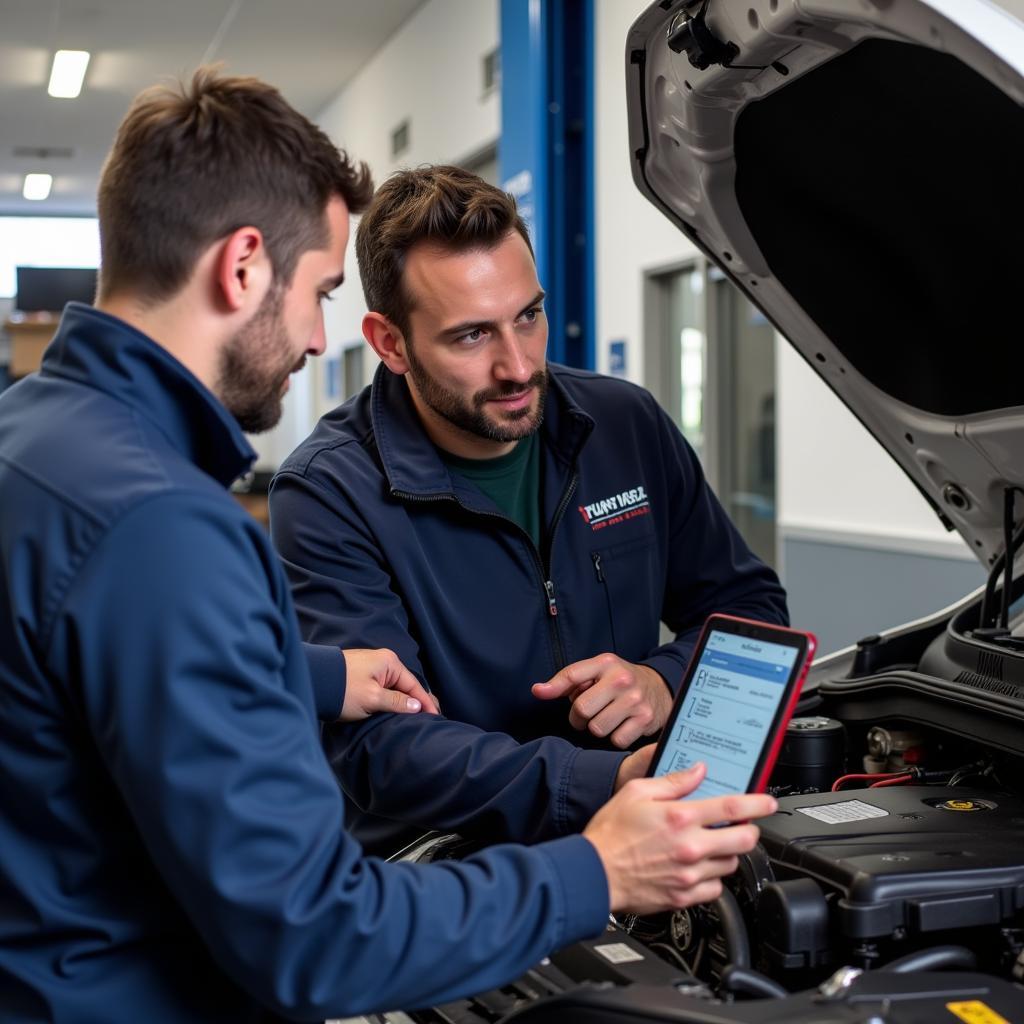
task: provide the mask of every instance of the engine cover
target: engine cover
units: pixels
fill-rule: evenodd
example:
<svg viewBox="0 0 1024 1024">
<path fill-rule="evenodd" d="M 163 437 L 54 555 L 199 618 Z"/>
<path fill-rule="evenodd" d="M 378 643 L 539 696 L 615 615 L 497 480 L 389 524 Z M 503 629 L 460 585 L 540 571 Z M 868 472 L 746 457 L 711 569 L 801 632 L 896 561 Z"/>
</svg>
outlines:
<svg viewBox="0 0 1024 1024">
<path fill-rule="evenodd" d="M 784 968 L 813 967 L 827 962 L 829 943 L 909 939 L 957 929 L 1020 924 L 1024 906 L 1024 800 L 1016 796 L 957 787 L 905 786 L 781 798 L 777 814 L 758 822 L 767 863 L 748 862 L 757 878 L 756 893 L 749 894 L 756 903 L 758 932 L 771 961 Z"/>
</svg>

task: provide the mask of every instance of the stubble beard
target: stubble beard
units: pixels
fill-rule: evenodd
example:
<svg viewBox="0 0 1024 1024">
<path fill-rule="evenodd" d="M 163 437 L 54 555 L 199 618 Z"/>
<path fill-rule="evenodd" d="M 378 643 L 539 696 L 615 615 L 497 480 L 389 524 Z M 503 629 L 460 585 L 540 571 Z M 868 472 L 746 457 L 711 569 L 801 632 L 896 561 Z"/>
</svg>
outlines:
<svg viewBox="0 0 1024 1024">
<path fill-rule="evenodd" d="M 268 293 L 252 318 L 224 347 L 220 356 L 216 394 L 245 432 L 261 433 L 274 427 L 281 419 L 284 386 L 290 375 L 305 365 L 305 356 L 297 363 L 291 363 L 287 334 L 282 319 L 284 289 L 275 285 Z"/>
<path fill-rule="evenodd" d="M 406 357 L 409 364 L 409 373 L 417 392 L 428 408 L 454 426 L 468 434 L 488 440 L 503 443 L 518 441 L 534 433 L 542 424 L 548 388 L 548 376 L 546 367 L 533 374 L 525 384 L 508 381 L 497 387 L 477 391 L 468 402 L 462 396 L 439 383 L 418 360 L 414 353 L 413 347 L 410 343 L 406 348 Z M 487 414 L 486 403 L 492 400 L 518 394 L 530 389 L 536 389 L 536 402 L 530 406 L 502 412 L 500 420 L 496 420 Z"/>
</svg>

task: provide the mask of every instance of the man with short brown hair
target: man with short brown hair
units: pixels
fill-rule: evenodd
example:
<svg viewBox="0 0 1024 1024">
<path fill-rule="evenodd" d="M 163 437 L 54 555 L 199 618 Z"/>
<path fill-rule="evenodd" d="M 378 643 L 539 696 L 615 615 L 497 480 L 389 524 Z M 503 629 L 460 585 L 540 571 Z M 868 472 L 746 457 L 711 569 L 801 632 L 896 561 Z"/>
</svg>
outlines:
<svg viewBox="0 0 1024 1024">
<path fill-rule="evenodd" d="M 320 643 L 387 645 L 438 695 L 446 722 L 380 721 L 329 730 L 330 754 L 344 788 L 365 814 L 353 824 L 365 846 L 387 850 L 422 826 L 487 837 L 536 840 L 572 828 L 579 810 L 613 791 L 620 754 L 578 747 L 626 747 L 661 730 L 702 622 L 712 611 L 786 623 L 785 595 L 775 574 L 754 556 L 709 489 L 694 451 L 650 394 L 630 383 L 547 362 L 546 300 L 525 226 L 510 196 L 459 167 L 433 166 L 398 172 L 381 185 L 357 230 L 356 247 L 367 306 L 362 332 L 382 362 L 371 387 L 323 418 L 311 436 L 285 461 L 271 488 L 271 532 L 292 584 L 303 635 Z M 547 810 L 525 793 L 479 812 L 480 782 L 519 775 L 537 777 L 563 797 Z M 673 640 L 659 641 L 659 619 L 672 628 Z"/>
<path fill-rule="evenodd" d="M 316 128 L 263 83 L 202 72 L 184 89 L 145 93 L 128 114 L 104 172 L 100 209 L 104 262 L 98 307 L 70 304 L 39 372 L 0 395 L 0 1004 L 4 1022 L 163 1024 L 311 1019 L 443 1001 L 508 981 L 555 947 L 601 931 L 610 909 L 653 910 L 710 898 L 758 833 L 750 824 L 712 831 L 706 824 L 757 817 L 773 808 L 769 797 L 676 804 L 700 779 L 700 772 L 630 783 L 577 834 L 531 849 L 504 846 L 458 864 L 422 868 L 376 862 L 345 832 L 343 800 L 320 747 L 316 719 L 359 718 L 424 692 L 390 651 L 304 647 L 283 572 L 265 534 L 230 497 L 226 488 L 255 458 L 241 428 L 276 421 L 289 373 L 325 347 L 321 300 L 342 281 L 349 216 L 367 200 L 368 180 Z M 501 787 L 486 784 L 479 800 L 501 800 Z M 524 778 L 538 803 L 555 797 Z"/>
</svg>

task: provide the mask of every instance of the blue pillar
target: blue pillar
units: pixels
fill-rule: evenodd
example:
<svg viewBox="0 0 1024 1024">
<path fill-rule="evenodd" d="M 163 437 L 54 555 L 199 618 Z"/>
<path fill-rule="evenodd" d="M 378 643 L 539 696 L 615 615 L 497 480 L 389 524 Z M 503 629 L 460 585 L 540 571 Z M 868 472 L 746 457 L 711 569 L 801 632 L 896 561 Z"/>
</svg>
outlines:
<svg viewBox="0 0 1024 1024">
<path fill-rule="evenodd" d="M 502 186 L 515 195 L 531 233 L 541 282 L 548 295 L 549 357 L 554 361 L 587 368 L 595 366 L 593 89 L 594 85 L 594 0 L 500 0 L 502 132 L 498 150 Z"/>
</svg>

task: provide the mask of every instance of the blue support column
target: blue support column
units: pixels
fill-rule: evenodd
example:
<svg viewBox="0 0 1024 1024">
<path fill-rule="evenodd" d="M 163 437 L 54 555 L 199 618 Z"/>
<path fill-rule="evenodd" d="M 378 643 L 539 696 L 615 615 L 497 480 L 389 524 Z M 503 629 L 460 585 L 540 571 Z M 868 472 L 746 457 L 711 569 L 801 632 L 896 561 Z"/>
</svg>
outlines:
<svg viewBox="0 0 1024 1024">
<path fill-rule="evenodd" d="M 594 0 L 501 0 L 501 45 L 502 133 L 499 145 L 500 176 L 504 188 L 515 195 L 531 233 L 542 285 L 548 293 L 549 357 L 554 361 L 587 368 L 595 366 L 593 93 L 594 89 Z"/>
</svg>

